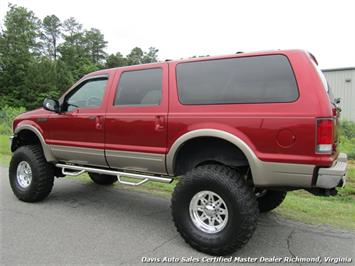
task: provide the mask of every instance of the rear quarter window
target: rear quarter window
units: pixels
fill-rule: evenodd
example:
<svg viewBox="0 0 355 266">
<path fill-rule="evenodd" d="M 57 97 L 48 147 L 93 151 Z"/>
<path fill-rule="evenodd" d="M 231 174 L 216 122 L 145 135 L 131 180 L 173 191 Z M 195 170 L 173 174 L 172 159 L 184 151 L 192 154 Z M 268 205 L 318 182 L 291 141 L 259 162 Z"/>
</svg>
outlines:
<svg viewBox="0 0 355 266">
<path fill-rule="evenodd" d="M 213 60 L 183 63 L 177 65 L 176 70 L 179 99 L 182 104 L 217 104 L 240 103 L 271 103 L 294 102 L 298 97 L 298 91 L 296 81 L 288 59 L 282 55 L 271 55 L 267 56 L 242 57 L 238 58 Z"/>
</svg>

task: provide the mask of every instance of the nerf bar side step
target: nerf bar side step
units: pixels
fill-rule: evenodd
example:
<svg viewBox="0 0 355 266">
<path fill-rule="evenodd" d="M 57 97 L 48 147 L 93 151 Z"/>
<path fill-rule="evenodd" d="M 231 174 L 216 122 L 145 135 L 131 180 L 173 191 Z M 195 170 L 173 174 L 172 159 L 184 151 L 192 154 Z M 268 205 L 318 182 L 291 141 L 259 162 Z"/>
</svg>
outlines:
<svg viewBox="0 0 355 266">
<path fill-rule="evenodd" d="M 137 186 L 145 183 L 149 181 L 152 181 L 166 183 L 170 183 L 174 180 L 171 178 L 145 175 L 134 173 L 130 173 L 112 170 L 103 169 L 83 166 L 71 165 L 57 163 L 59 164 L 54 165 L 59 168 L 62 168 L 62 172 L 64 175 L 75 176 L 79 175 L 85 172 L 89 172 L 101 174 L 112 175 L 117 176 L 118 182 L 122 184 L 134 186 Z M 131 182 L 122 180 L 122 178 L 120 177 L 125 177 L 137 179 L 138 179 L 142 180 L 138 182 Z M 68 170 L 72 170 L 73 171 L 68 171 Z"/>
</svg>

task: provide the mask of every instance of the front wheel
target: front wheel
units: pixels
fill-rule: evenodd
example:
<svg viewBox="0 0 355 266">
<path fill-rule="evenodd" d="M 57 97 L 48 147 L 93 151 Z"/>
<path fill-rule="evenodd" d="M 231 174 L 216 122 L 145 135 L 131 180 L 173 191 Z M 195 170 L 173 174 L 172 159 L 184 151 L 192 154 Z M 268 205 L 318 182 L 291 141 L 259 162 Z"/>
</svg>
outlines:
<svg viewBox="0 0 355 266">
<path fill-rule="evenodd" d="M 53 165 L 49 164 L 44 157 L 41 147 L 36 145 L 31 145 L 27 146 L 22 146 L 15 151 L 12 157 L 9 168 L 9 179 L 12 190 L 18 199 L 27 202 L 36 202 L 42 200 L 48 196 L 52 189 L 54 180 L 54 169 Z"/>
<path fill-rule="evenodd" d="M 198 167 L 187 173 L 177 185 L 172 196 L 172 213 L 173 219 L 178 231 L 187 243 L 196 249 L 205 253 L 213 255 L 224 255 L 232 253 L 246 244 L 251 237 L 256 227 L 258 212 L 257 202 L 253 191 L 247 184 L 237 171 L 228 167 L 220 165 L 204 165 Z"/>
</svg>

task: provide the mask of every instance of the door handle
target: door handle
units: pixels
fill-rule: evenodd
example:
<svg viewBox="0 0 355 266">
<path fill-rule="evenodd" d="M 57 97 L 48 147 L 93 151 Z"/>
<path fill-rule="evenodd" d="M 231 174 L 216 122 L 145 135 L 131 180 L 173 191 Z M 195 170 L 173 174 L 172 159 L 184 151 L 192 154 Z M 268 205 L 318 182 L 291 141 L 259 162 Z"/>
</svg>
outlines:
<svg viewBox="0 0 355 266">
<path fill-rule="evenodd" d="M 96 129 L 101 130 L 103 127 L 103 121 L 102 116 L 96 116 L 95 119 L 95 125 Z"/>
<path fill-rule="evenodd" d="M 160 131 L 164 130 L 165 126 L 165 117 L 160 115 L 157 115 L 155 118 L 155 129 L 156 131 Z"/>
</svg>

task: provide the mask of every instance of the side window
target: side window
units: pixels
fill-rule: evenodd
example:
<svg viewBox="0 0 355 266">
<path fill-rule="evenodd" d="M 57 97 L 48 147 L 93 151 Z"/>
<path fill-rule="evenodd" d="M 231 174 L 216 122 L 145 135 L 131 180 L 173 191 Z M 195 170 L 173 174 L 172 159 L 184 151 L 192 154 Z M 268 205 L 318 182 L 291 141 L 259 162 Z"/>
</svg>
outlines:
<svg viewBox="0 0 355 266">
<path fill-rule="evenodd" d="M 104 94 L 105 89 L 107 82 L 107 78 L 100 78 L 96 79 L 92 79 L 87 81 L 80 84 L 78 88 L 74 89 L 66 98 L 63 105 L 64 111 L 71 111 L 77 108 L 91 108 L 98 107 L 101 105 Z"/>
<path fill-rule="evenodd" d="M 117 89 L 116 94 L 114 105 L 140 105 L 144 106 L 155 105 L 159 105 L 161 100 L 162 90 L 162 69 L 158 68 L 150 69 L 122 72 Z"/>
<path fill-rule="evenodd" d="M 269 55 L 265 56 L 257 56 L 203 61 L 178 64 L 176 68 L 179 99 L 182 104 L 217 104 L 240 103 L 270 103 L 274 102 L 279 103 L 295 101 L 298 97 L 298 90 L 293 71 L 287 58 L 282 55 Z"/>
</svg>

